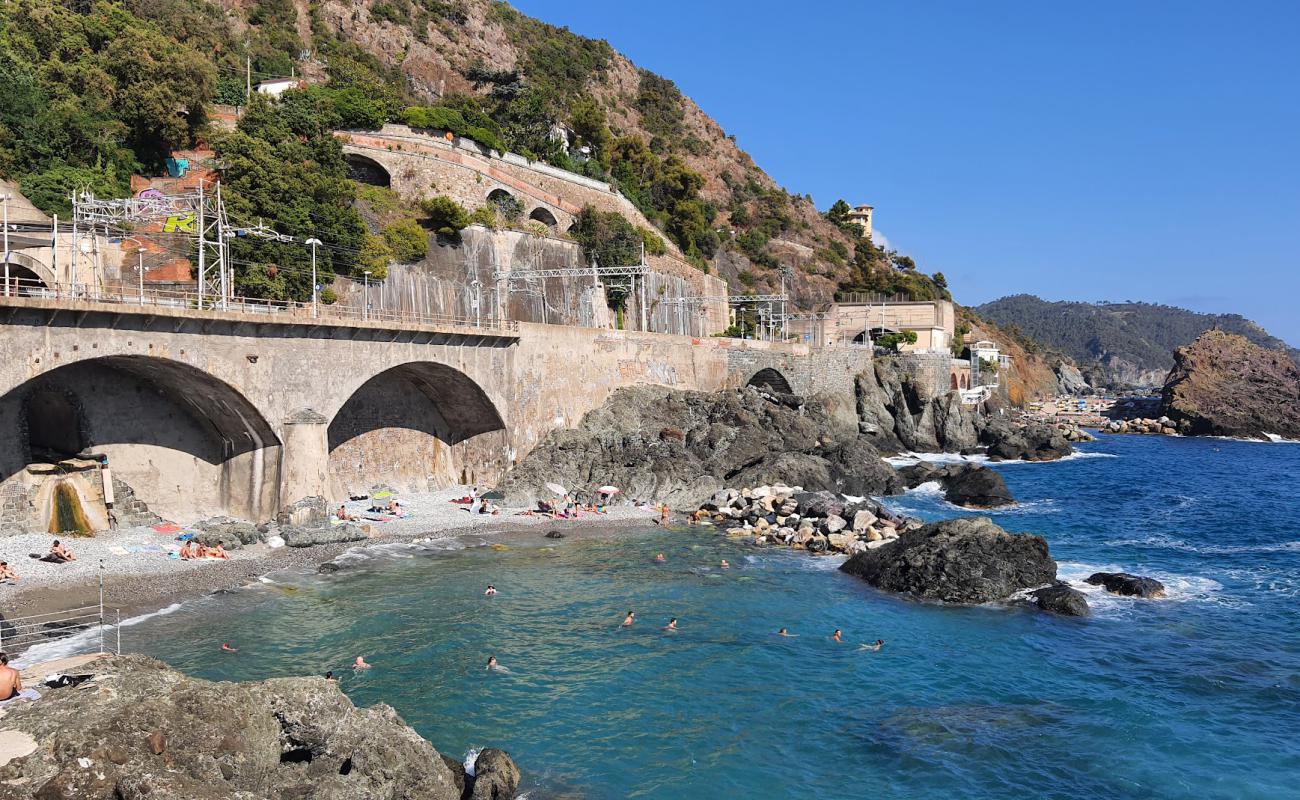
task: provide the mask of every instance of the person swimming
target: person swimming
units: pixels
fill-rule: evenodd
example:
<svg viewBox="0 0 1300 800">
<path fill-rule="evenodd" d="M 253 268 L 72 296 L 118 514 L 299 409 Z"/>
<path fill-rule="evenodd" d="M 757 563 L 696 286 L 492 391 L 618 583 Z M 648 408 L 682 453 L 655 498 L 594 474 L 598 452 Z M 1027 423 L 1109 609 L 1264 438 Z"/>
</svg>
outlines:
<svg viewBox="0 0 1300 800">
<path fill-rule="evenodd" d="M 665 556 L 662 552 L 656 555 L 655 560 L 657 562 L 665 562 L 666 560 Z"/>
<path fill-rule="evenodd" d="M 486 669 L 490 670 L 494 670 L 498 668 L 498 662 L 496 656 L 490 656 L 488 660 L 486 665 Z"/>
<path fill-rule="evenodd" d="M 859 649 L 862 650 L 878 651 L 883 647 L 884 641 L 883 639 L 877 639 L 874 643 L 868 644 L 861 644 Z"/>
<path fill-rule="evenodd" d="M 832 634 L 831 639 L 836 642 L 842 642 L 842 633 L 841 629 L 835 629 L 834 633 Z"/>
<path fill-rule="evenodd" d="M 777 633 L 777 635 L 785 637 L 796 637 L 799 635 L 789 633 L 785 627 L 781 627 Z"/>
<path fill-rule="evenodd" d="M 726 559 L 722 559 L 720 564 L 720 568 L 725 569 L 729 569 L 730 565 Z"/>
<path fill-rule="evenodd" d="M 324 678 L 328 681 L 335 682 L 336 679 L 332 671 L 328 671 L 324 674 Z"/>
<path fill-rule="evenodd" d="M 630 627 L 634 623 L 635 619 L 635 614 L 633 611 L 629 611 L 627 615 L 623 621 L 620 627 Z"/>
<path fill-rule="evenodd" d="M 225 652 L 239 652 L 236 648 L 231 647 L 228 643 L 223 643 L 221 646 L 221 650 Z"/>
<path fill-rule="evenodd" d="M 671 618 L 667 625 L 661 629 L 667 632 L 675 632 L 678 630 L 677 623 L 677 618 L 673 617 L 675 618 Z"/>
<path fill-rule="evenodd" d="M 363 656 L 358 655 L 356 658 L 353 665 L 353 668 L 358 670 L 363 669 L 368 669 L 372 666 L 364 660 Z"/>
<path fill-rule="evenodd" d="M 493 585 L 489 585 L 484 592 L 485 596 L 493 596 L 497 594 L 497 591 Z"/>
</svg>

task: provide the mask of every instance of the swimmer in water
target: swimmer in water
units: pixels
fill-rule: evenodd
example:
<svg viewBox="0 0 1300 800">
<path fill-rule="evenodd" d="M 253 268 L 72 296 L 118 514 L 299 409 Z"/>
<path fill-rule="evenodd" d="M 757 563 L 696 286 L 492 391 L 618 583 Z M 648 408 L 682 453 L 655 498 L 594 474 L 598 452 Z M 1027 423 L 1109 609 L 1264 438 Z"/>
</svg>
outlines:
<svg viewBox="0 0 1300 800">
<path fill-rule="evenodd" d="M 332 671 L 327 671 L 324 676 L 325 680 L 332 682 L 337 681 Z"/>
<path fill-rule="evenodd" d="M 221 650 L 225 652 L 238 652 L 237 648 L 233 648 L 227 643 L 223 643 L 221 646 Z"/>
<path fill-rule="evenodd" d="M 796 637 L 799 635 L 789 633 L 785 627 L 781 627 L 777 633 L 777 635 L 785 637 Z"/>
<path fill-rule="evenodd" d="M 832 634 L 831 639 L 836 642 L 842 642 L 842 631 L 839 629 L 835 629 L 834 633 Z"/>
<path fill-rule="evenodd" d="M 486 669 L 490 670 L 494 670 L 498 668 L 498 662 L 495 656 L 490 656 L 487 662 Z"/>
<path fill-rule="evenodd" d="M 720 565 L 721 569 L 729 569 L 730 565 L 726 559 L 722 559 Z"/>
<path fill-rule="evenodd" d="M 353 669 L 367 669 L 372 668 L 370 664 L 366 662 L 362 656 L 357 656 L 353 665 Z"/>
<path fill-rule="evenodd" d="M 484 592 L 485 596 L 492 596 L 498 593 L 493 585 L 489 585 Z"/>
<path fill-rule="evenodd" d="M 877 639 L 874 643 L 868 644 L 862 644 L 859 649 L 862 650 L 878 651 L 883 647 L 884 641 L 883 639 Z"/>
<path fill-rule="evenodd" d="M 675 632 L 678 630 L 677 625 L 677 618 L 671 618 L 667 625 L 661 629 L 667 632 Z"/>
<path fill-rule="evenodd" d="M 630 627 L 634 623 L 635 619 L 635 614 L 633 611 L 629 611 L 627 615 L 623 621 L 620 627 Z"/>
<path fill-rule="evenodd" d="M 656 554 L 655 561 L 658 562 L 664 562 L 666 561 L 665 557 L 663 553 Z"/>
</svg>

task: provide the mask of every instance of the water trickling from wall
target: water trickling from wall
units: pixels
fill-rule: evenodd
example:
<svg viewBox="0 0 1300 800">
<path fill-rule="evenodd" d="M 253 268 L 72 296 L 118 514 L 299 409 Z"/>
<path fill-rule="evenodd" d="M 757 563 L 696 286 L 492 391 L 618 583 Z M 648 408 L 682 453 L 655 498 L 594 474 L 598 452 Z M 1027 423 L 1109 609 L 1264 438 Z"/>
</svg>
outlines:
<svg viewBox="0 0 1300 800">
<path fill-rule="evenodd" d="M 66 534 L 89 535 L 93 533 L 93 529 L 88 520 L 78 492 L 69 477 L 57 480 L 53 489 L 48 532 L 56 534 Z"/>
</svg>

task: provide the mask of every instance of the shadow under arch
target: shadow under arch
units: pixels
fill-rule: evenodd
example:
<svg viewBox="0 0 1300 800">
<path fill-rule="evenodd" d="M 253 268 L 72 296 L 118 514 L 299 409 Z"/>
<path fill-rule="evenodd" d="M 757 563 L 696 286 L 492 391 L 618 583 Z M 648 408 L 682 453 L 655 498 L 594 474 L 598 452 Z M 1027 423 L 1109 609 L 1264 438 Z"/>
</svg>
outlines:
<svg viewBox="0 0 1300 800">
<path fill-rule="evenodd" d="M 755 373 L 748 381 L 746 385 L 761 388 L 766 388 L 772 391 L 784 394 L 795 394 L 785 376 L 777 370 L 772 368 L 764 368 Z"/>
<path fill-rule="evenodd" d="M 0 395 L 0 420 L 15 420 L 0 429 L 0 481 L 8 479 L 32 463 L 50 462 L 76 455 L 71 449 L 106 456 L 115 476 L 130 485 L 137 497 L 163 516 L 180 520 L 219 513 L 260 521 L 273 516 L 278 493 L 280 439 L 260 411 L 240 390 L 199 368 L 167 358 L 143 355 L 115 355 L 84 359 L 49 370 Z"/>
<path fill-rule="evenodd" d="M 328 426 L 329 465 L 332 493 L 342 496 L 387 480 L 399 488 L 425 488 L 452 483 L 459 470 L 449 450 L 481 434 L 506 430 L 505 422 L 493 401 L 474 379 L 455 368 L 436 362 L 420 361 L 394 366 L 371 377 L 353 392 L 334 415 Z"/>
<path fill-rule="evenodd" d="M 391 187 L 391 175 L 388 169 L 378 161 L 367 156 L 355 153 L 345 153 L 344 157 L 347 167 L 348 178 L 358 182 L 376 186 Z"/>
</svg>

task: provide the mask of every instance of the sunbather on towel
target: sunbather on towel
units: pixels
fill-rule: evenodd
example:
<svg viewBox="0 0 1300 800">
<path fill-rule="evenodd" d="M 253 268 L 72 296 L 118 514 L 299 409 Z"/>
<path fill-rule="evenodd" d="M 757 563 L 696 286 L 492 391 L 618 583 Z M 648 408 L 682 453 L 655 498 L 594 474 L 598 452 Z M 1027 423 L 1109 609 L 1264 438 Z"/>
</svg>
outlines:
<svg viewBox="0 0 1300 800">
<path fill-rule="evenodd" d="M 5 580 L 11 580 L 17 582 L 19 579 L 17 573 L 10 567 L 6 561 L 0 561 L 0 581 Z"/>
<path fill-rule="evenodd" d="M 9 666 L 9 658 L 6 653 L 0 652 L 0 700 L 10 700 L 17 696 L 23 689 L 20 675 L 17 670 Z"/>
</svg>

